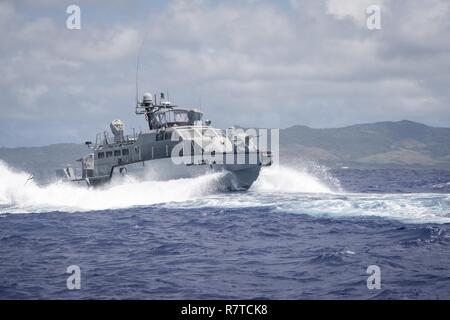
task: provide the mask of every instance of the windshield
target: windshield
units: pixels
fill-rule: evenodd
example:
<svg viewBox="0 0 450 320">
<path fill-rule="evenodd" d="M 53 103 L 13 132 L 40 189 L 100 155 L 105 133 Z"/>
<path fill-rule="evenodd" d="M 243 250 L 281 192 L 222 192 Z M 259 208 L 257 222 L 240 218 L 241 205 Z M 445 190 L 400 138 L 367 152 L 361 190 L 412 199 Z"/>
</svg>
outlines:
<svg viewBox="0 0 450 320">
<path fill-rule="evenodd" d="M 209 128 L 190 128 L 186 129 L 177 129 L 177 131 L 182 138 L 185 139 L 213 139 L 217 137 L 223 137 L 223 135 L 221 131 L 217 129 Z"/>
<path fill-rule="evenodd" d="M 188 115 L 187 111 L 181 110 L 173 110 L 165 112 L 165 119 L 167 123 L 188 123 L 189 121 Z"/>
<path fill-rule="evenodd" d="M 153 129 L 162 127 L 167 126 L 177 125 L 181 126 L 189 124 L 188 112 L 184 110 L 169 110 L 167 111 L 160 111 L 155 114 L 152 118 L 151 122 L 151 126 Z"/>
</svg>

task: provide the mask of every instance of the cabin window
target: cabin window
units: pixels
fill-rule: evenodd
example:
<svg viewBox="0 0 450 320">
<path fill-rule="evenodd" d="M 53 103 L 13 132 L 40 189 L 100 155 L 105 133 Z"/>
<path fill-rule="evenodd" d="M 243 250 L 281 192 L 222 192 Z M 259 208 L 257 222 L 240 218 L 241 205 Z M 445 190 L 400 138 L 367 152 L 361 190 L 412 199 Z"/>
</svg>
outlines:
<svg viewBox="0 0 450 320">
<path fill-rule="evenodd" d="M 112 157 L 113 154 L 112 151 L 108 151 L 107 150 L 106 155 L 107 158 Z"/>
<path fill-rule="evenodd" d="M 166 132 L 164 138 L 166 140 L 171 140 L 172 134 L 172 132 Z"/>
<path fill-rule="evenodd" d="M 122 149 L 122 155 L 124 156 L 128 156 L 129 154 L 129 149 Z"/>
<path fill-rule="evenodd" d="M 165 118 L 166 122 L 171 123 L 188 123 L 189 121 L 188 114 L 186 111 L 182 110 L 173 110 L 165 112 Z"/>
<path fill-rule="evenodd" d="M 105 156 L 104 152 L 99 152 L 97 157 L 99 158 L 97 159 L 103 159 Z"/>
<path fill-rule="evenodd" d="M 119 150 L 114 150 L 114 156 L 116 156 L 116 157 L 121 155 L 121 151 Z"/>
</svg>

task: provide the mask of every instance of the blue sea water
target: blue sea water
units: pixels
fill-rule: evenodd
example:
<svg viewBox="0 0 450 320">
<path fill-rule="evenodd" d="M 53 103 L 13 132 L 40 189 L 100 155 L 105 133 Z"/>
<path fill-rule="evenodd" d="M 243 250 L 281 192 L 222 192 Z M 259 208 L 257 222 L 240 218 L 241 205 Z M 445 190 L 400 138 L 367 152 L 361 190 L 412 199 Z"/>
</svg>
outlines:
<svg viewBox="0 0 450 320">
<path fill-rule="evenodd" d="M 216 190 L 217 175 L 165 182 L 153 181 L 142 183 L 131 182 L 104 190 L 83 190 L 56 184 L 46 186 L 22 184 L 27 175 L 2 166 L 0 173 L 0 299 L 450 299 L 450 170 L 364 170 L 348 169 L 308 171 L 290 168 L 266 169 L 250 191 L 225 193 Z M 81 290 L 68 290 L 66 268 L 75 264 L 81 269 Z M 378 265 L 381 271 L 381 289 L 368 290 L 366 269 L 371 265 Z"/>
</svg>

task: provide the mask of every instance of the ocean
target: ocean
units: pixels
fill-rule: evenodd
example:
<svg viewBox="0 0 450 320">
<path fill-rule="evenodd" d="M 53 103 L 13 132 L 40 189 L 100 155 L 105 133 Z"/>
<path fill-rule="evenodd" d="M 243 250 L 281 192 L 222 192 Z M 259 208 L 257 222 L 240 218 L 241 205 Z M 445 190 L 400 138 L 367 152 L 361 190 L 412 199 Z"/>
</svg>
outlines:
<svg viewBox="0 0 450 320">
<path fill-rule="evenodd" d="M 189 179 L 138 182 L 129 181 L 100 190 L 90 190 L 54 183 L 43 185 L 36 181 L 25 183 L 29 176 L 0 162 L 0 299 L 450 299 L 450 170 L 364 169 L 345 168 L 332 170 L 325 168 L 280 167 L 264 168 L 255 184 L 246 192 L 221 192 L 218 184 L 222 173 L 216 173 Z M 67 283 L 71 274 L 66 272 L 69 266 L 77 266 L 79 270 L 79 289 L 69 290 Z M 369 266 L 379 267 L 378 288 L 368 287 Z"/>
</svg>

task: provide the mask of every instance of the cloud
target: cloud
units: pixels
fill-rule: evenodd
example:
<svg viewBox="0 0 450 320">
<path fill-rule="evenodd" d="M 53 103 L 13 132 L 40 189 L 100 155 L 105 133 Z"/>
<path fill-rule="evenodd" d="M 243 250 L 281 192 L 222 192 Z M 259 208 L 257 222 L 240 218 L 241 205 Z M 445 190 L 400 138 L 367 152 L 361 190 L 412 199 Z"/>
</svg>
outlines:
<svg viewBox="0 0 450 320">
<path fill-rule="evenodd" d="M 333 0 L 292 0 L 288 2 L 252 1 L 172 1 L 165 5 L 136 1 L 126 9 L 120 2 L 80 2 L 83 22 L 79 31 L 65 29 L 65 7 L 52 0 L 43 0 L 42 9 L 35 13 L 33 4 L 21 5 L 11 2 L 0 2 L 0 72 L 0 105 L 2 130 L 8 130 L 12 124 L 30 131 L 14 141 L 0 139 L 0 145 L 45 143 L 69 140 L 87 140 L 114 118 L 123 118 L 128 127 L 145 128 L 144 120 L 133 115 L 135 67 L 137 52 L 143 38 L 147 34 L 141 59 L 139 91 L 169 91 L 171 99 L 183 105 L 202 106 L 207 117 L 220 127 L 234 125 L 283 127 L 295 124 L 305 124 L 318 127 L 384 120 L 413 119 L 437 125 L 450 125 L 449 92 L 450 75 L 442 71 L 450 68 L 450 44 L 446 39 L 450 31 L 450 2 L 443 0 L 420 1 L 416 0 L 339 1 Z M 365 27 L 365 8 L 371 4 L 380 4 L 383 29 L 372 32 Z M 39 139 L 29 139 L 38 128 Z M 39 125 L 46 121 L 45 129 Z"/>
<path fill-rule="evenodd" d="M 17 101 L 22 105 L 26 107 L 35 104 L 39 98 L 43 96 L 44 94 L 48 93 L 48 87 L 44 85 L 34 85 L 36 86 L 26 87 L 19 87 L 17 91 Z"/>
<path fill-rule="evenodd" d="M 4 24 L 4 23 L 8 21 L 10 17 L 14 14 L 14 7 L 11 3 L 5 2 L 0 2 L 0 23 Z"/>
</svg>

